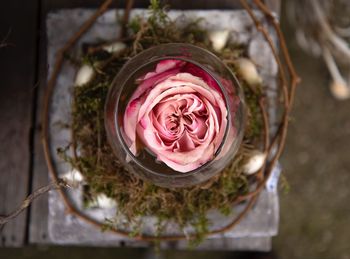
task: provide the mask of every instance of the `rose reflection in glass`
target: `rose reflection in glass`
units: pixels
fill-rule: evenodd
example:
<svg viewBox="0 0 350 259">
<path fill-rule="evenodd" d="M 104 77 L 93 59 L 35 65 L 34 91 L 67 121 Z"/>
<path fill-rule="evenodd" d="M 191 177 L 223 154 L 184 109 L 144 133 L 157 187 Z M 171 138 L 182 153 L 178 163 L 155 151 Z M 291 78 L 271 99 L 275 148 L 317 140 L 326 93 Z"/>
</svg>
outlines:
<svg viewBox="0 0 350 259">
<path fill-rule="evenodd" d="M 218 58 L 206 50 L 187 44 L 165 44 L 147 50 L 130 60 L 117 75 L 107 98 L 105 120 L 106 128 L 109 141 L 118 157 L 130 172 L 158 185 L 168 187 L 185 187 L 200 183 L 219 173 L 233 158 L 242 139 L 245 114 L 242 91 L 237 81 L 228 68 L 222 64 Z"/>
</svg>

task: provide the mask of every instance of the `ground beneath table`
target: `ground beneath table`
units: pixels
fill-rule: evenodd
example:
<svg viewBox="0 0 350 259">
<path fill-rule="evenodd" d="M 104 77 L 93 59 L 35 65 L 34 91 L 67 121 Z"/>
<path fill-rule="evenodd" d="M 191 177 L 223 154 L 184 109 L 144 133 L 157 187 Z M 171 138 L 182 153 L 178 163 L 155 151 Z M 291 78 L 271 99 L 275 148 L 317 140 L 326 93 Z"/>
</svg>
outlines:
<svg viewBox="0 0 350 259">
<path fill-rule="evenodd" d="M 288 195 L 280 195 L 281 211 L 281 218 L 279 235 L 274 239 L 273 248 L 281 258 L 350 258 L 350 247 L 349 243 L 350 227 L 350 187 L 350 100 L 344 101 L 335 101 L 328 90 L 329 76 L 326 67 L 320 59 L 316 59 L 299 49 L 293 37 L 293 31 L 286 25 L 286 21 L 282 19 L 283 27 L 287 33 L 287 40 L 291 56 L 302 79 L 297 91 L 287 142 L 286 149 L 282 157 L 283 168 L 291 189 Z"/>
</svg>

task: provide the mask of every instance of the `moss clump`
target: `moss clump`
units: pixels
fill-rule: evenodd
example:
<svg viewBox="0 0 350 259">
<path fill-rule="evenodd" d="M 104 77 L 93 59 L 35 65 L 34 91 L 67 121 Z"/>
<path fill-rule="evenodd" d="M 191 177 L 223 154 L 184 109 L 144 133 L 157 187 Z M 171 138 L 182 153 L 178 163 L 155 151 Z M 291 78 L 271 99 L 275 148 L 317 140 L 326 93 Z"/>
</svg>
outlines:
<svg viewBox="0 0 350 259">
<path fill-rule="evenodd" d="M 246 153 L 247 146 L 254 144 L 261 136 L 261 119 L 257 111 L 257 103 L 260 93 L 253 92 L 246 86 L 245 90 L 250 117 L 243 144 L 232 163 L 219 175 L 203 185 L 180 189 L 174 189 L 162 188 L 141 180 L 128 172 L 113 154 L 111 147 L 108 143 L 104 126 L 104 105 L 108 90 L 113 78 L 128 59 L 145 49 L 161 43 L 176 42 L 191 43 L 208 49 L 214 52 L 208 41 L 207 33 L 200 25 L 199 21 L 188 21 L 180 25 L 176 25 L 159 6 L 158 1 L 151 1 L 151 16 L 146 20 L 140 17 L 136 18 L 130 22 L 129 27 L 133 38 L 126 41 L 128 48 L 117 55 L 108 53 L 102 50 L 94 51 L 83 58 L 83 62 L 94 62 L 97 58 L 99 61 L 98 66 L 94 66 L 96 72 L 94 78 L 88 83 L 82 86 L 74 88 L 73 119 L 71 127 L 73 132 L 74 139 L 72 143 L 76 154 L 74 158 L 66 157 L 66 160 L 83 174 L 89 186 L 89 196 L 93 197 L 101 192 L 118 202 L 118 214 L 115 219 L 109 219 L 106 223 L 106 228 L 118 226 L 118 218 L 120 214 L 127 218 L 133 227 L 132 236 L 138 235 L 142 228 L 140 221 L 140 216 L 154 216 L 158 219 L 156 235 L 160 236 L 168 220 L 176 222 L 181 228 L 189 225 L 193 226 L 197 236 L 196 241 L 202 240 L 208 232 L 210 223 L 206 216 L 209 209 L 217 209 L 227 216 L 231 211 L 231 204 L 240 195 L 247 193 L 250 179 L 242 173 L 241 165 Z M 216 54 L 224 60 L 233 60 L 243 54 L 244 50 L 241 46 L 231 46 Z M 235 67 L 231 66 L 232 71 Z"/>
</svg>

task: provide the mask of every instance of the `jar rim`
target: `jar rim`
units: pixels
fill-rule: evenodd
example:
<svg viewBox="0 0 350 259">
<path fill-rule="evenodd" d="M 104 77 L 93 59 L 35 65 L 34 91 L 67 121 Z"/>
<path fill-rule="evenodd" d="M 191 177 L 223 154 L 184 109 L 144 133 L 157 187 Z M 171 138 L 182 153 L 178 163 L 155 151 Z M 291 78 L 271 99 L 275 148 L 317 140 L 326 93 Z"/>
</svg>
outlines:
<svg viewBox="0 0 350 259">
<path fill-rule="evenodd" d="M 117 97 L 113 111 L 113 123 L 116 127 L 116 133 L 119 143 L 121 143 L 121 147 L 137 166 L 151 174 L 158 176 L 172 178 L 181 178 L 196 175 L 197 173 L 210 166 L 215 162 L 215 158 L 220 154 L 226 141 L 228 136 L 229 128 L 231 125 L 232 116 L 229 98 L 227 91 L 218 78 L 210 69 L 196 61 L 182 56 L 169 55 L 165 55 L 161 57 L 152 58 L 138 67 L 134 72 L 129 74 L 119 88 Z M 195 169 L 184 173 L 173 170 L 175 174 L 160 173 L 144 165 L 137 156 L 132 153 L 123 137 L 122 131 L 122 126 L 118 119 L 119 106 L 121 94 L 127 83 L 133 75 L 143 68 L 163 60 L 181 60 L 193 64 L 206 72 L 218 85 L 224 98 L 227 111 L 227 122 L 224 135 L 222 140 L 215 152 L 214 157 L 202 165 Z M 240 93 L 236 93 L 239 98 L 244 111 L 245 109 L 243 91 L 239 82 L 226 65 L 214 54 L 207 50 L 190 44 L 180 43 L 170 43 L 166 44 L 162 44 L 148 49 L 136 55 L 123 66 L 116 76 L 112 83 L 111 91 L 116 82 L 115 81 L 119 74 L 122 74 L 128 66 L 130 66 L 135 59 L 139 59 L 158 48 L 162 47 L 183 47 L 198 50 L 210 55 L 222 64 L 228 70 L 235 80 L 236 88 L 239 88 Z M 245 112 L 244 112 L 240 127 L 239 131 L 243 131 L 245 120 Z M 106 106 L 107 108 L 110 93 L 109 92 L 106 101 Z M 108 136 L 109 129 L 106 123 Z"/>
</svg>

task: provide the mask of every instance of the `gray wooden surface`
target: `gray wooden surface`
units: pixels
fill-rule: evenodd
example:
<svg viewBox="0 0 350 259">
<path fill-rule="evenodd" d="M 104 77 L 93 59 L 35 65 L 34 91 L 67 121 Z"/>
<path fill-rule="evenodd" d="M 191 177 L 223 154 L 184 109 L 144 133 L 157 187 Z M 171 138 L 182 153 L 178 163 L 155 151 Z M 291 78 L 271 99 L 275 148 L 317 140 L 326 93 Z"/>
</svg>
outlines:
<svg viewBox="0 0 350 259">
<path fill-rule="evenodd" d="M 37 2 L 23 1 L 7 1 L 5 5 L 2 3 L 0 19 L 0 41 L 7 37 L 6 41 L 9 45 L 0 49 L 0 71 L 1 76 L 0 101 L 0 214 L 6 214 L 15 209 L 27 195 L 30 190 L 30 183 L 32 168 L 31 145 L 32 147 L 32 119 L 34 115 L 32 111 L 33 107 L 33 97 L 36 90 L 36 51 L 37 37 L 36 33 L 37 21 L 37 13 L 38 7 Z M 0 246 L 20 246 L 27 240 L 26 231 L 28 218 L 26 211 L 14 220 L 0 228 Z"/>
<path fill-rule="evenodd" d="M 46 166 L 41 145 L 41 133 L 40 118 L 43 94 L 45 90 L 47 69 L 46 54 L 45 20 L 47 13 L 53 10 L 65 8 L 88 7 L 96 7 L 102 2 L 98 0 L 34 0 L 30 1 L 12 0 L 3 2 L 0 11 L 0 42 L 10 30 L 8 41 L 11 45 L 0 49 L 0 70 L 1 75 L 0 98 L 0 140 L 2 144 L 0 148 L 0 214 L 7 214 L 14 208 L 35 188 L 45 185 L 48 179 Z M 47 222 L 48 208 L 46 195 L 35 201 L 32 206 L 29 213 L 25 212 L 15 220 L 0 229 L 0 246 L 19 246 L 31 243 L 43 244 L 48 242 Z M 193 1 L 171 0 L 168 3 L 175 9 L 226 9 L 239 8 L 238 0 L 201 0 Z M 278 13 L 280 0 L 267 0 L 272 9 Z M 135 7 L 144 7 L 148 6 L 148 0 L 135 0 Z M 119 7 L 123 6 L 125 1 L 118 1 Z"/>
<path fill-rule="evenodd" d="M 36 117 L 33 123 L 35 131 L 33 138 L 33 164 L 32 189 L 34 190 L 47 184 L 49 179 L 47 172 L 48 171 L 42 146 L 42 139 L 41 116 L 44 99 L 44 95 L 47 78 L 47 51 L 46 44 L 47 44 L 45 19 L 40 19 L 39 24 L 40 41 L 38 44 L 39 55 L 38 56 L 38 86 L 37 101 L 35 109 Z M 30 219 L 28 231 L 28 243 L 33 244 L 41 244 L 48 243 L 47 219 L 48 211 L 48 195 L 46 194 L 37 199 L 31 206 L 30 211 Z M 50 5 L 50 1 L 43 1 L 40 10 L 40 17 L 45 17 Z"/>
</svg>

